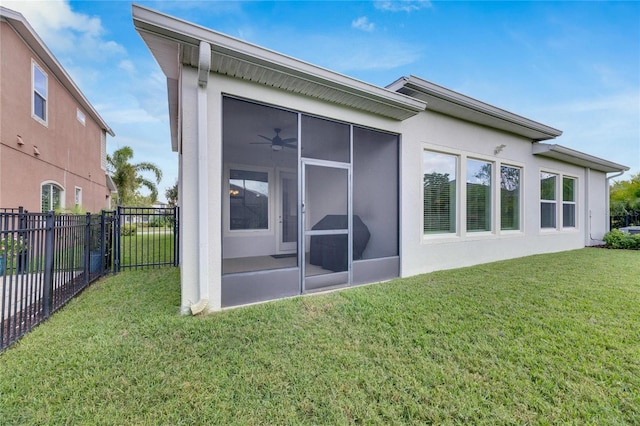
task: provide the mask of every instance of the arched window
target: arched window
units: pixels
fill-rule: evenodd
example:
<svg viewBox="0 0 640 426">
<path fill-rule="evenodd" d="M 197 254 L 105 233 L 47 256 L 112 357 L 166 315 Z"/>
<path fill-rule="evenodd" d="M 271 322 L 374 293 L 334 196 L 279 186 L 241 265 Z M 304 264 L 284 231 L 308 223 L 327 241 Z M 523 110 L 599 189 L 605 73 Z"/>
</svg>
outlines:
<svg viewBox="0 0 640 426">
<path fill-rule="evenodd" d="M 63 207 L 62 203 L 64 191 L 61 187 L 54 183 L 49 182 L 43 184 L 41 188 L 41 211 L 46 212 L 52 210 L 58 210 Z"/>
</svg>

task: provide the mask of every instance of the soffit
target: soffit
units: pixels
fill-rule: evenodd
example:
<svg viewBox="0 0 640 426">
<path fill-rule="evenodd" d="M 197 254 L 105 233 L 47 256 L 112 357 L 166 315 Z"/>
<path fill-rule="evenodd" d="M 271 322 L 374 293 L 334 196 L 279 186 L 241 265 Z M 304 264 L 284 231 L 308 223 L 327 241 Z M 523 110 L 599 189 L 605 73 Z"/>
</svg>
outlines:
<svg viewBox="0 0 640 426">
<path fill-rule="evenodd" d="M 212 55 L 211 71 L 217 73 L 245 80 L 360 110 L 396 120 L 403 120 L 415 115 L 424 110 L 426 106 L 423 101 L 348 77 L 219 33 L 139 6 L 133 5 L 134 24 L 168 78 L 178 78 L 178 64 L 198 68 L 198 52 L 200 41 L 205 41 L 211 45 Z"/>
<path fill-rule="evenodd" d="M 628 171 L 629 167 L 622 165 L 597 157 L 559 145 L 551 144 L 535 143 L 533 146 L 533 154 L 538 155 L 568 163 L 607 173 L 614 172 Z"/>
<path fill-rule="evenodd" d="M 387 87 L 390 89 L 424 101 L 428 104 L 427 109 L 458 118 L 525 137 L 533 141 L 547 140 L 560 136 L 563 132 L 553 128 L 488 104 L 461 94 L 414 76 L 401 78 Z"/>
<path fill-rule="evenodd" d="M 94 108 L 54 56 L 27 21 L 22 14 L 0 6 L 0 16 L 3 21 L 7 22 L 29 47 L 55 76 L 94 121 L 105 131 L 111 136 L 115 136 L 114 132 L 106 123 Z"/>
</svg>

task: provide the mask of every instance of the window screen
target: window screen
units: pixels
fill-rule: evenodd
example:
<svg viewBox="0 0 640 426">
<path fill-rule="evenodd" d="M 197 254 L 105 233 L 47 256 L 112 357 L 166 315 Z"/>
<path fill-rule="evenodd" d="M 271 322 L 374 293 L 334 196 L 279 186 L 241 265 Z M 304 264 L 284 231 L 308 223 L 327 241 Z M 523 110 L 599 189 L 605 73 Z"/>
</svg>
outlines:
<svg viewBox="0 0 640 426">
<path fill-rule="evenodd" d="M 492 163 L 470 159 L 467 162 L 467 169 L 466 190 L 467 214 L 466 219 L 468 232 L 491 231 L 491 185 Z"/>
<path fill-rule="evenodd" d="M 520 230 L 520 169 L 515 167 L 507 166 L 501 166 L 500 200 L 501 216 L 501 230 Z"/>
<path fill-rule="evenodd" d="M 541 228 L 556 228 L 556 205 L 557 201 L 556 194 L 556 189 L 557 175 L 545 172 L 540 172 L 541 211 L 540 209 L 541 217 Z"/>
<path fill-rule="evenodd" d="M 424 151 L 423 156 L 423 168 L 424 172 L 423 179 L 424 205 L 424 233 L 456 233 L 456 182 L 457 156 L 429 151 Z"/>
<path fill-rule="evenodd" d="M 576 227 L 576 198 L 575 194 L 576 184 L 575 178 L 563 177 L 563 227 Z"/>
<path fill-rule="evenodd" d="M 230 172 L 229 187 L 230 207 L 230 230 L 239 230 L 268 229 L 269 193 L 268 172 L 262 172 L 243 170 L 236 170 L 232 169 Z"/>
</svg>

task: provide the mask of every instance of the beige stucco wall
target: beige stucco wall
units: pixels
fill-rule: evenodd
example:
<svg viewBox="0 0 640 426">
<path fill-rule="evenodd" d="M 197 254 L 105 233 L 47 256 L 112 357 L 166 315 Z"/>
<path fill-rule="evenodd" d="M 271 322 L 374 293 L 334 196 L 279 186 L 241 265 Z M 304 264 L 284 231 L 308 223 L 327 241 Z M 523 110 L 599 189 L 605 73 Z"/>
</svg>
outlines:
<svg viewBox="0 0 640 426">
<path fill-rule="evenodd" d="M 0 207 L 13 207 L 24 206 L 28 211 L 40 212 L 41 198 L 41 183 L 54 182 L 65 190 L 64 207 L 73 208 L 75 199 L 75 187 L 82 188 L 82 208 L 86 211 L 96 212 L 108 206 L 105 172 L 101 165 L 101 137 L 103 130 L 78 103 L 43 63 L 5 21 L 0 26 L 0 94 Z M 48 74 L 47 125 L 32 118 L 31 103 L 32 89 L 31 85 L 32 59 Z M 85 116 L 85 126 L 77 118 L 78 107 Z M 18 134 L 22 138 L 23 146 L 17 143 Z M 35 154 L 36 147 L 40 154 Z"/>
</svg>

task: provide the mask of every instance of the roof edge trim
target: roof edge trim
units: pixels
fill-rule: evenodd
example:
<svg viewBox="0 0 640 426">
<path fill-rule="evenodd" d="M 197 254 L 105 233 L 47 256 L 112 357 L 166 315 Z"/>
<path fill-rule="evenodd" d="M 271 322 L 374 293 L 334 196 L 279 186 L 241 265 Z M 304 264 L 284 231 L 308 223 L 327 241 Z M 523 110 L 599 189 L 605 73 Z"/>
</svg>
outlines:
<svg viewBox="0 0 640 426">
<path fill-rule="evenodd" d="M 505 110 L 470 97 L 423 79 L 413 75 L 407 77 L 402 77 L 390 84 L 387 88 L 395 91 L 405 88 L 426 94 L 444 101 L 473 111 L 482 114 L 537 132 L 544 136 L 541 140 L 555 138 L 562 135 L 562 131 Z"/>
<path fill-rule="evenodd" d="M 532 149 L 533 155 L 538 155 L 558 160 L 604 172 L 625 172 L 631 169 L 627 166 L 621 165 L 616 163 L 556 144 L 533 143 Z"/>
<path fill-rule="evenodd" d="M 267 64 L 271 65 L 273 69 L 337 90 L 349 95 L 354 96 L 404 111 L 403 115 L 413 116 L 426 109 L 426 102 L 421 100 L 332 71 L 227 35 L 133 3 L 132 12 L 134 25 L 137 31 L 153 34 L 178 42 L 198 47 L 201 40 L 211 44 L 212 52 L 229 56 L 263 67 Z"/>
</svg>

